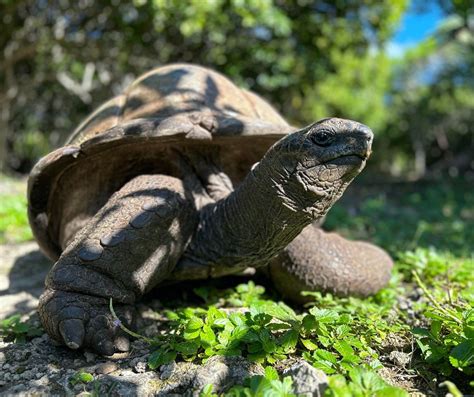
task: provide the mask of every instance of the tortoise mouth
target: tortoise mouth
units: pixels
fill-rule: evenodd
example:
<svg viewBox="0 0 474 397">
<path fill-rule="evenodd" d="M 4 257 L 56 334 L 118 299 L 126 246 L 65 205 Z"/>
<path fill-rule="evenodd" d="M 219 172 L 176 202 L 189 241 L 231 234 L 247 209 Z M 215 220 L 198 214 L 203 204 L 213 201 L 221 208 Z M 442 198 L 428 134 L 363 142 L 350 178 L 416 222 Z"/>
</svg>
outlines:
<svg viewBox="0 0 474 397">
<path fill-rule="evenodd" d="M 368 156 L 368 154 L 363 155 L 359 154 L 352 153 L 352 154 L 343 155 L 324 162 L 323 164 L 347 165 L 359 165 L 363 163 L 367 160 Z"/>
</svg>

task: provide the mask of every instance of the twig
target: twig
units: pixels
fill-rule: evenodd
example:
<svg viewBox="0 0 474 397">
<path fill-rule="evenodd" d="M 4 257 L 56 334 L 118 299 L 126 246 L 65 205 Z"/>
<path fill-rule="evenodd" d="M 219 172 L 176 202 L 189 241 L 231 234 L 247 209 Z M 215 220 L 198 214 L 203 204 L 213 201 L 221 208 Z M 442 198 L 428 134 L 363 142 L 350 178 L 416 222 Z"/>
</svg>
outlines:
<svg viewBox="0 0 474 397">
<path fill-rule="evenodd" d="M 123 324 L 116 314 L 113 307 L 113 302 L 112 298 L 110 298 L 109 305 L 110 311 L 114 320 L 114 324 L 118 325 L 123 331 L 132 336 L 136 338 L 141 339 L 147 342 L 148 343 L 153 343 L 153 340 L 130 330 L 126 327 Z"/>
</svg>

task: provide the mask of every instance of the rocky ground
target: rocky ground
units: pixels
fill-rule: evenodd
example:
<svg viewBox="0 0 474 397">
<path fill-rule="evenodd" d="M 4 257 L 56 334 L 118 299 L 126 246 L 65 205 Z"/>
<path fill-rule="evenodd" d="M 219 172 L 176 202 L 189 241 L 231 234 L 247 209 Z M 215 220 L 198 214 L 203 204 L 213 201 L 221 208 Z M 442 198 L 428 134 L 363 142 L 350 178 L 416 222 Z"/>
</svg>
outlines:
<svg viewBox="0 0 474 397">
<path fill-rule="evenodd" d="M 244 379 L 252 375 L 263 374 L 263 368 L 240 357 L 213 357 L 204 365 L 182 362 L 165 365 L 156 370 L 150 370 L 146 365 L 149 348 L 141 341 L 133 341 L 130 353 L 104 358 L 89 352 L 75 352 L 56 345 L 46 334 L 42 333 L 24 343 L 0 341 L 0 395 L 84 395 L 145 396 L 198 395 L 202 388 L 208 384 L 214 384 L 213 390 L 219 392 L 227 390 L 233 385 L 243 383 Z M 35 243 L 30 242 L 16 245 L 0 245 L 0 321 L 14 314 L 21 314 L 31 327 L 39 326 L 36 308 L 46 274 L 51 264 L 39 251 Z M 279 364 L 279 369 L 283 374 L 292 376 L 294 391 L 300 395 L 319 395 L 326 381 L 325 375 L 305 362 L 293 360 Z M 140 308 L 140 312 L 145 313 L 152 307 L 159 306 L 159 302 L 148 301 Z M 84 377 L 88 382 L 80 382 L 81 373 L 91 374 Z M 156 328 L 156 322 L 148 325 Z"/>
</svg>

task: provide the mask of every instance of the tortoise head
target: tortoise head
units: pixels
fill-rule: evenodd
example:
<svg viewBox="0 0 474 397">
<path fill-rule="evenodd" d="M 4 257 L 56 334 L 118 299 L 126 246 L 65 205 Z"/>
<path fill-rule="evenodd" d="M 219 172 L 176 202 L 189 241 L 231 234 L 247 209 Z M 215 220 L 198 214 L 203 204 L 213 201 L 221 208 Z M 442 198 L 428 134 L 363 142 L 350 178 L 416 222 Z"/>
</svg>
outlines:
<svg viewBox="0 0 474 397">
<path fill-rule="evenodd" d="M 286 207 L 298 212 L 302 211 L 312 219 L 316 219 L 324 215 L 341 195 L 347 186 L 364 167 L 367 159 L 370 155 L 373 136 L 371 129 L 364 125 L 353 121 L 335 118 L 327 118 L 314 123 L 281 139 L 271 148 L 261 163 L 265 163 L 270 166 L 257 168 L 272 169 L 277 172 L 269 175 L 275 182 L 274 186 Z"/>
</svg>

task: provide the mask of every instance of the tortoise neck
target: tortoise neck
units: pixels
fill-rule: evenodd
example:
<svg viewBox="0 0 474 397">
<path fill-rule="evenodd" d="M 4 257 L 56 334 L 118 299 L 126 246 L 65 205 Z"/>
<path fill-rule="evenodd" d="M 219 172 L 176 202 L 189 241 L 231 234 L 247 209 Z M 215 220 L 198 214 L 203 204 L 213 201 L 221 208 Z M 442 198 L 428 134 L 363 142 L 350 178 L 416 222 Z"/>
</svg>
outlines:
<svg viewBox="0 0 474 397">
<path fill-rule="evenodd" d="M 202 270 L 208 272 L 207 276 L 217 276 L 229 273 L 234 273 L 247 267 L 257 267 L 265 265 L 290 243 L 311 220 L 303 213 L 297 212 L 285 204 L 280 195 L 281 187 L 287 175 L 274 171 L 276 167 L 267 167 L 260 163 L 254 170 L 250 172 L 239 187 L 225 198 L 213 204 L 208 205 L 201 210 L 200 223 L 196 232 L 189 246 L 184 255 L 184 259 L 188 265 L 192 262 L 201 265 Z"/>
</svg>

